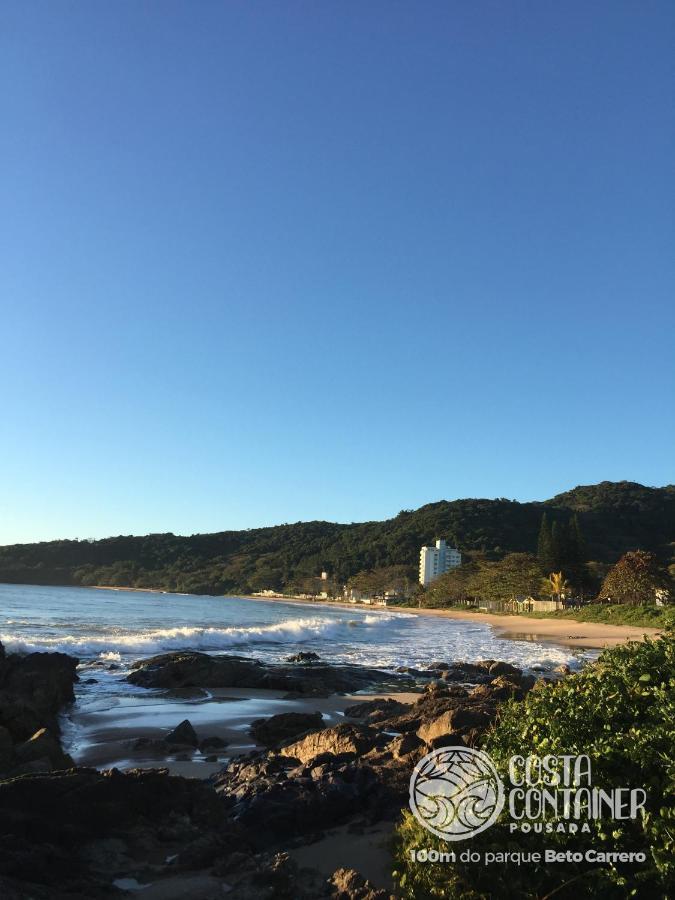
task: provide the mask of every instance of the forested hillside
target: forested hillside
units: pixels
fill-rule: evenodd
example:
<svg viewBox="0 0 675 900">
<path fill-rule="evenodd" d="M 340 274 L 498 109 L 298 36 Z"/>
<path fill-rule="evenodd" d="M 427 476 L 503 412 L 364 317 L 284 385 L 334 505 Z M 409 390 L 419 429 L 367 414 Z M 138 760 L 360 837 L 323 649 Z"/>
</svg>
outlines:
<svg viewBox="0 0 675 900">
<path fill-rule="evenodd" d="M 55 584 L 100 584 L 156 588 L 195 593 L 242 593 L 263 589 L 300 589 L 324 569 L 339 583 L 362 571 L 388 566 L 405 566 L 414 579 L 420 546 L 442 536 L 458 546 L 466 556 L 480 553 L 497 560 L 509 552 L 535 552 L 543 511 L 551 521 L 567 522 L 576 512 L 586 543 L 589 560 L 612 564 L 626 551 L 640 548 L 654 551 L 664 563 L 671 562 L 675 547 L 675 486 L 652 488 L 629 482 L 605 482 L 592 486 L 579 487 L 544 502 L 520 503 L 503 499 L 492 500 L 476 499 L 437 502 L 413 511 L 403 511 L 391 520 L 353 524 L 311 522 L 256 529 L 179 537 L 170 533 L 139 537 L 121 536 L 95 541 L 66 540 L 0 547 L 0 582 Z"/>
</svg>

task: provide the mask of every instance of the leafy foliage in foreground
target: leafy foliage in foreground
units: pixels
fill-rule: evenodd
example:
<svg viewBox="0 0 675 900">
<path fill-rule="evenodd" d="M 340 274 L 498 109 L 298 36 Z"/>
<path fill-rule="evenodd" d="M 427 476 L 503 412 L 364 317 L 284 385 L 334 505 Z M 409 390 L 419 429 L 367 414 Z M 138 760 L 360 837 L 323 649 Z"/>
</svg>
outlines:
<svg viewBox="0 0 675 900">
<path fill-rule="evenodd" d="M 417 863 L 410 859 L 412 849 L 462 850 L 434 837 L 407 813 L 398 831 L 396 845 L 397 871 L 405 896 L 419 900 L 441 897 L 486 900 L 493 898 L 581 898 L 670 897 L 675 889 L 675 638 L 669 636 L 660 640 L 626 644 L 604 652 L 599 661 L 579 674 L 533 690 L 523 702 L 508 703 L 484 746 L 506 779 L 510 756 L 584 754 L 591 757 L 593 786 L 606 789 L 624 787 L 647 790 L 647 814 L 635 820 L 601 819 L 591 823 L 590 835 L 510 833 L 507 807 L 496 825 L 465 843 L 473 851 L 543 852 L 547 847 L 558 850 L 646 851 L 647 862 L 600 865 L 586 862 L 529 865 L 466 863 Z"/>
</svg>

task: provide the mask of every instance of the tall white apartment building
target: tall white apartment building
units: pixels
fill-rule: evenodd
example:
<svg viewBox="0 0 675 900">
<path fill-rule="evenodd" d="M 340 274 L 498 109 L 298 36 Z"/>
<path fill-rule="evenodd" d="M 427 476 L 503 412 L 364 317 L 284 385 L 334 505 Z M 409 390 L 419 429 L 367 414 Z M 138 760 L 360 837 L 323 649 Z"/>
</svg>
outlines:
<svg viewBox="0 0 675 900">
<path fill-rule="evenodd" d="M 425 546 L 421 548 L 420 557 L 419 581 L 424 587 L 451 569 L 461 565 L 461 554 L 457 549 L 446 546 L 446 540 L 438 539 L 433 547 Z"/>
</svg>

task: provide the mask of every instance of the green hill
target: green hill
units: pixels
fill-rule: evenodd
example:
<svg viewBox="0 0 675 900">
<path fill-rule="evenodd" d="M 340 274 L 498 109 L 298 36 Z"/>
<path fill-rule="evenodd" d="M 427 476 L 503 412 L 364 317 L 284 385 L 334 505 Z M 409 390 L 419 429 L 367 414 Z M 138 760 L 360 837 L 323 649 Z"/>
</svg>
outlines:
<svg viewBox="0 0 675 900">
<path fill-rule="evenodd" d="M 482 553 L 495 559 L 509 552 L 534 552 L 543 510 L 554 520 L 566 521 L 576 512 L 587 542 L 589 559 L 602 563 L 613 563 L 627 550 L 640 548 L 653 551 L 666 563 L 673 557 L 675 534 L 675 486 L 652 488 L 629 482 L 604 482 L 597 485 L 579 487 L 543 502 L 520 503 L 503 499 L 472 499 L 436 502 L 381 522 L 342 524 L 316 521 L 249 530 L 185 536 L 154 534 L 141 537 L 121 536 L 95 541 L 66 540 L 0 547 L 0 582 L 55 584 L 111 584 L 119 586 L 150 587 L 194 593 L 227 593 L 296 587 L 326 568 L 340 584 L 359 571 L 388 566 L 404 566 L 414 578 L 420 546 L 442 536 L 455 544 L 467 555 Z"/>
</svg>

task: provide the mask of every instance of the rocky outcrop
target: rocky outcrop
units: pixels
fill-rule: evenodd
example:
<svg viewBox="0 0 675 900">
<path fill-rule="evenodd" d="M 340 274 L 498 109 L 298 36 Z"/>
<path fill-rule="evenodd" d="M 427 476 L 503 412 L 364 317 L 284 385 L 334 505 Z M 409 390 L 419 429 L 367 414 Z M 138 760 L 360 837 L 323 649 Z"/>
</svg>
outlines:
<svg viewBox="0 0 675 900">
<path fill-rule="evenodd" d="M 258 743 L 268 747 L 278 746 L 307 733 L 321 729 L 324 723 L 321 712 L 309 713 L 289 712 L 276 715 L 266 718 L 256 720 L 252 722 L 249 731 L 251 735 Z"/>
<path fill-rule="evenodd" d="M 59 727 L 58 716 L 63 707 L 74 701 L 73 683 L 77 680 L 76 669 L 79 660 L 62 653 L 36 653 L 25 655 L 7 654 L 0 643 L 0 777 L 34 771 L 44 771 L 71 766 L 73 761 L 62 752 L 59 740 Z"/>
<path fill-rule="evenodd" d="M 361 756 L 373 748 L 378 738 L 377 732 L 365 726 L 342 723 L 331 728 L 309 734 L 301 740 L 286 746 L 280 751 L 283 756 L 291 757 L 305 763 L 324 754 Z"/>
<path fill-rule="evenodd" d="M 11 896 L 10 890 L 24 890 L 18 896 L 93 898 L 112 895 L 112 878 L 139 875 L 142 881 L 153 880 L 163 873 L 147 863 L 136 863 L 139 848 L 145 859 L 163 859 L 180 851 L 189 858 L 201 841 L 212 839 L 212 856 L 228 857 L 235 845 L 245 851 L 251 849 L 245 833 L 228 817 L 226 806 L 206 784 L 197 780 L 169 776 L 165 771 L 134 771 L 123 775 L 115 770 L 103 773 L 85 769 L 72 769 L 67 772 L 25 776 L 0 783 L 0 883 L 4 878 L 2 897 Z"/>
<path fill-rule="evenodd" d="M 172 689 L 188 687 L 226 688 L 230 687 L 251 688 L 266 688 L 304 695 L 327 696 L 332 694 L 361 690 L 374 685 L 403 684 L 403 678 L 380 670 L 348 665 L 333 666 L 323 663 L 299 666 L 291 664 L 266 665 L 255 659 L 231 655 L 213 656 L 197 652 L 174 652 L 153 657 L 135 663 L 127 680 L 137 686 Z"/>
<path fill-rule="evenodd" d="M 373 725 L 386 721 L 396 716 L 406 712 L 409 705 L 390 698 L 382 699 L 378 698 L 376 699 L 362 702 L 345 708 L 344 713 L 347 717 L 358 720 L 366 724 Z"/>
</svg>

